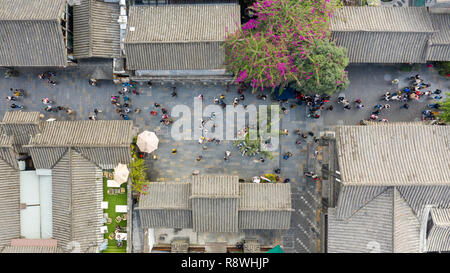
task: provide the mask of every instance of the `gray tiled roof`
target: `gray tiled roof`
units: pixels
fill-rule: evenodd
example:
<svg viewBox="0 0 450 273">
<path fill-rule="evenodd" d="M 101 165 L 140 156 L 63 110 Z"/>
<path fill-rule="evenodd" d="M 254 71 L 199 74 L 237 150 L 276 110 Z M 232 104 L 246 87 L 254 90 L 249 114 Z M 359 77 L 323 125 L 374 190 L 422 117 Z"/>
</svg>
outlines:
<svg viewBox="0 0 450 273">
<path fill-rule="evenodd" d="M 60 248 L 56 247 L 36 246 L 7 246 L 0 250 L 1 253 L 60 253 L 64 252 Z"/>
<path fill-rule="evenodd" d="M 419 252 L 420 248 L 420 224 L 419 220 L 414 213 L 411 207 L 407 204 L 406 200 L 402 197 L 400 192 L 396 189 L 394 189 L 394 204 L 393 202 L 394 210 L 393 219 L 394 223 L 393 236 L 393 243 L 394 247 L 393 251 L 397 253 L 415 253 Z"/>
<path fill-rule="evenodd" d="M 433 35 L 430 40 L 430 47 L 428 55 L 426 60 L 437 61 L 446 61 L 450 60 L 450 13 L 445 14 L 430 14 L 430 15 L 434 28 L 439 31 Z"/>
<path fill-rule="evenodd" d="M 73 25 L 74 47 L 74 54 L 75 58 L 85 58 L 94 57 L 111 58 L 120 56 L 120 26 L 118 22 L 120 11 L 118 3 L 109 3 L 92 0 L 82 0 L 79 5 L 75 4 L 73 8 Z"/>
<path fill-rule="evenodd" d="M 189 182 L 153 182 L 148 184 L 148 193 L 142 196 L 139 205 L 136 209 L 140 216 L 142 226 L 146 228 L 162 227 L 167 228 L 192 228 L 197 232 L 236 232 L 240 229 L 289 229 L 292 209 L 290 190 L 290 184 L 259 184 L 239 183 L 237 176 L 193 176 Z"/>
<path fill-rule="evenodd" d="M 125 50 L 127 57 L 127 67 L 131 70 L 211 70 L 224 68 L 224 52 L 220 45 L 224 40 L 227 32 L 235 32 L 240 24 L 240 7 L 236 4 L 200 4 L 198 5 L 134 6 L 130 7 L 129 18 L 125 40 Z"/>
<path fill-rule="evenodd" d="M 52 173 L 52 185 L 53 189 L 52 193 L 53 209 L 53 238 L 58 240 L 58 246 L 67 251 L 69 246 L 73 241 L 75 246 L 79 245 L 80 252 L 90 252 L 100 245 L 103 240 L 103 236 L 100 232 L 101 222 L 103 215 L 103 211 L 100 206 L 103 196 L 102 170 L 94 164 L 81 156 L 81 155 L 69 148 L 62 158 L 54 167 Z"/>
<path fill-rule="evenodd" d="M 338 198 L 337 206 L 336 211 L 336 215 L 337 219 L 342 220 L 346 219 L 350 217 L 369 202 L 382 193 L 386 190 L 386 187 L 372 186 L 343 186 L 340 191 Z"/>
<path fill-rule="evenodd" d="M 139 202 L 139 206 L 137 209 L 140 216 L 142 226 L 148 228 L 192 228 L 192 213 L 189 199 L 190 193 L 190 183 L 176 182 L 153 182 L 148 184 L 147 189 L 147 193 L 141 196 Z"/>
<path fill-rule="evenodd" d="M 189 209 L 191 208 L 189 200 L 190 192 L 190 183 L 182 182 L 151 182 L 153 183 L 148 183 L 147 187 L 146 194 L 141 195 L 139 202 L 139 209 Z"/>
<path fill-rule="evenodd" d="M 336 10 L 331 21 L 331 31 L 348 31 L 352 32 L 356 31 L 379 32 L 411 32 L 415 33 L 420 32 L 432 33 L 434 30 L 426 8 L 422 7 L 408 7 L 402 8 L 380 7 L 367 7 L 345 6 Z"/>
<path fill-rule="evenodd" d="M 7 135 L 13 137 L 13 142 L 15 150 L 20 153 L 25 152 L 29 151 L 21 146 L 23 145 L 27 145 L 31 137 L 32 136 L 40 132 L 40 121 L 39 112 L 23 112 L 15 111 L 13 112 L 6 112 L 0 125 L 3 132 Z"/>
<path fill-rule="evenodd" d="M 125 44 L 125 49 L 127 53 L 127 67 L 132 70 L 195 70 L 224 69 L 225 54 L 219 42 L 203 42 L 201 43 L 152 43 L 130 44 Z"/>
<path fill-rule="evenodd" d="M 3 124 L 10 123 L 38 124 L 40 121 L 40 113 L 38 112 L 31 112 L 11 111 L 7 111 L 4 115 L 2 122 Z"/>
<path fill-rule="evenodd" d="M 7 163 L 4 160 L 0 159 L 0 234 L 0 246 L 9 245 L 11 239 L 19 238 L 20 234 L 20 188 L 19 171 L 13 168 Z"/>
<path fill-rule="evenodd" d="M 260 184 L 252 183 L 240 183 L 240 190 L 241 194 L 240 199 L 240 210 L 247 210 L 270 211 L 272 210 L 277 211 L 283 210 L 290 211 L 292 210 L 290 185 L 282 183 L 264 183 Z"/>
<path fill-rule="evenodd" d="M 374 186 L 429 185 L 450 185 L 450 173 L 449 164 L 450 160 L 449 145 L 450 127 L 446 126 L 410 125 L 398 125 L 392 124 L 384 126 L 338 126 L 336 130 L 336 142 L 342 181 L 344 185 Z"/>
<path fill-rule="evenodd" d="M 432 218 L 434 223 L 435 224 L 439 226 L 449 226 L 450 228 L 450 208 L 432 208 L 431 211 Z"/>
<path fill-rule="evenodd" d="M 113 120 L 113 121 L 100 120 L 98 121 L 60 121 L 46 122 L 41 134 L 36 135 L 30 142 L 30 146 L 43 147 L 123 147 L 127 146 L 128 147 L 132 139 L 132 121 Z"/>
<path fill-rule="evenodd" d="M 347 49 L 350 63 L 425 63 L 426 57 L 427 39 L 433 34 L 434 29 L 428 14 L 426 8 L 410 7 L 401 8 L 381 7 L 353 7 L 347 6 L 336 11 L 334 16 L 331 21 L 332 36 L 338 46 L 342 46 Z"/>
<path fill-rule="evenodd" d="M 240 193 L 239 190 L 239 180 L 238 176 L 193 176 L 191 181 L 192 185 L 192 194 L 191 198 L 238 198 Z"/>
<path fill-rule="evenodd" d="M 387 253 L 391 252 L 404 253 L 416 253 L 420 251 L 419 247 L 420 243 L 420 223 L 413 210 L 395 187 L 389 187 L 382 193 L 366 204 L 351 217 L 347 219 L 341 220 L 336 217 L 336 209 L 329 209 L 328 237 L 328 244 L 329 252 L 371 252 L 375 246 L 380 246 L 379 252 Z"/>
<path fill-rule="evenodd" d="M 234 32 L 240 23 L 240 7 L 236 4 L 199 4 L 195 5 L 174 5 L 152 6 L 131 6 L 129 12 L 129 20 L 125 39 L 125 43 L 139 43 L 184 42 L 215 41 L 225 41 L 225 36 L 227 31 Z M 134 27 L 134 32 L 129 29 Z"/>
<path fill-rule="evenodd" d="M 373 250 L 385 253 L 392 252 L 393 247 L 392 242 L 392 237 L 393 223 L 392 219 L 393 211 L 393 190 L 391 187 L 378 196 L 347 220 L 340 220 L 336 219 L 336 213 L 335 209 L 328 209 L 328 253 L 353 253 L 370 252 Z"/>
<path fill-rule="evenodd" d="M 425 205 L 432 205 L 440 207 L 450 207 L 450 186 L 438 185 L 440 186 L 401 186 L 397 188 L 408 204 L 413 210 L 419 219 L 422 218 L 422 214 L 424 210 Z"/>
<path fill-rule="evenodd" d="M 239 210 L 239 229 L 289 229 L 290 225 L 292 207 L 290 185 L 278 183 L 274 184 L 264 183 L 260 184 L 246 183 L 241 183 L 240 188 L 241 194 Z"/>
<path fill-rule="evenodd" d="M 132 121 L 124 121 L 116 120 L 114 121 L 60 121 L 46 122 L 42 127 L 42 133 L 38 134 L 31 138 L 30 144 L 23 146 L 30 150 L 36 168 L 48 169 L 53 167 L 69 146 L 98 166 L 103 169 L 112 169 L 119 163 L 129 163 L 131 158 L 130 153 L 130 144 L 132 140 Z"/>
<path fill-rule="evenodd" d="M 0 66 L 57 66 L 61 67 L 65 66 L 67 61 L 65 45 L 62 30 L 60 24 L 60 18 L 63 13 L 65 6 L 65 0 L 0 0 Z"/>
<path fill-rule="evenodd" d="M 426 250 L 429 252 L 449 252 L 450 250 L 450 226 L 443 227 L 439 226 L 433 226 L 429 232 L 428 237 L 426 243 Z"/>
<path fill-rule="evenodd" d="M 58 18 L 61 14 L 61 7 L 65 5 L 65 0 L 0 0 L 0 20 L 52 20 Z"/>
<path fill-rule="evenodd" d="M 237 198 L 192 198 L 192 203 L 193 229 L 196 232 L 238 232 L 238 206 L 239 202 Z"/>
</svg>

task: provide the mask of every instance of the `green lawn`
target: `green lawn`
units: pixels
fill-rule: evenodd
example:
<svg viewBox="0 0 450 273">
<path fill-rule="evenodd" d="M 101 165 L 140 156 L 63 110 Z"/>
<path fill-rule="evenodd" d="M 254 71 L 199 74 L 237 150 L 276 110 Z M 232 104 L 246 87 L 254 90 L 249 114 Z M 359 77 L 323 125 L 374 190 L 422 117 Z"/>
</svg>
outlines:
<svg viewBox="0 0 450 273">
<path fill-rule="evenodd" d="M 125 193 L 122 194 L 110 195 L 107 194 L 107 178 L 103 177 L 103 192 L 104 196 L 103 201 L 108 201 L 108 209 L 104 209 L 104 213 L 108 213 L 108 217 L 112 219 L 112 224 L 107 225 L 108 229 L 108 233 L 104 233 L 104 238 L 108 239 L 109 234 L 115 231 L 116 226 L 119 225 L 126 228 L 128 222 L 123 220 L 118 224 L 115 219 L 117 215 L 123 215 L 123 213 L 115 213 L 115 205 L 127 205 L 127 195 L 126 190 L 127 184 L 125 183 L 122 184 L 121 187 L 125 188 Z M 105 253 L 122 253 L 126 252 L 127 241 L 124 239 L 122 247 L 118 248 L 117 246 L 117 242 L 114 238 L 113 240 L 108 240 L 108 248 L 102 252 Z M 130 219 L 131 215 L 128 215 L 127 218 Z"/>
</svg>

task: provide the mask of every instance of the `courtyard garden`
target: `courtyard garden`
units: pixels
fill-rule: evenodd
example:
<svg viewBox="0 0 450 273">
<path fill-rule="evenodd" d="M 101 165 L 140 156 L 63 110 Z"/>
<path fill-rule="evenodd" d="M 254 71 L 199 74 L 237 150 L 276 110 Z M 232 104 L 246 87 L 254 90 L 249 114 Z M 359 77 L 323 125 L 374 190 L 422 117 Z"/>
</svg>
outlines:
<svg viewBox="0 0 450 273">
<path fill-rule="evenodd" d="M 106 219 L 105 225 L 108 229 L 104 234 L 104 239 L 108 241 L 106 249 L 103 250 L 102 253 L 126 253 L 127 241 L 125 240 L 117 240 L 117 233 L 120 237 L 122 234 L 127 233 L 127 221 L 129 217 L 126 212 L 122 212 L 118 211 L 116 206 L 127 206 L 127 183 L 123 183 L 118 187 L 108 187 L 108 180 L 112 180 L 113 176 L 113 172 L 104 172 L 103 179 L 103 193 L 104 195 L 103 199 L 105 204 L 108 203 L 106 208 L 104 208 L 104 219 Z"/>
</svg>

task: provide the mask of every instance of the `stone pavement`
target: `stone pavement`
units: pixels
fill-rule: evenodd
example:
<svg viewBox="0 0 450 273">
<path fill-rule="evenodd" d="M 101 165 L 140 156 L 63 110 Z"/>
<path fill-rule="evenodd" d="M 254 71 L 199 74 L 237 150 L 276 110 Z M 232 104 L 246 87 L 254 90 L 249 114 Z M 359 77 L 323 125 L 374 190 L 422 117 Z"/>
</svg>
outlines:
<svg viewBox="0 0 450 273">
<path fill-rule="evenodd" d="M 241 156 L 231 141 L 225 141 L 221 144 L 207 143 L 205 151 L 196 140 L 175 141 L 170 134 L 170 128 L 160 124 L 161 109 L 153 106 L 156 101 L 169 111 L 176 105 L 184 104 L 192 109 L 194 98 L 200 94 L 204 95 L 203 105 L 213 104 L 214 97 L 224 94 L 226 103 L 231 105 L 234 98 L 239 96 L 234 87 L 227 93 L 224 86 L 181 84 L 177 85 L 177 97 L 171 98 L 172 86 L 155 84 L 150 88 L 143 84 L 138 84 L 139 96 L 129 94 L 131 109 L 140 108 L 142 113 L 130 115 L 139 131 L 148 130 L 155 131 L 160 140 L 159 148 L 156 152 L 158 160 L 148 159 L 150 181 L 181 181 L 190 177 L 194 170 L 199 170 L 201 174 L 214 174 L 237 175 L 242 179 L 248 180 L 255 176 L 273 172 L 277 168 L 281 168 L 281 177 L 291 179 L 293 210 L 291 228 L 282 235 L 281 239 L 286 252 L 317 252 L 318 236 L 321 232 L 317 216 L 320 200 L 316 183 L 304 179 L 303 171 L 312 168 L 315 159 L 314 154 L 315 147 L 311 142 L 311 138 L 300 145 L 295 144 L 297 137 L 293 131 L 298 128 L 304 131 L 313 131 L 317 136 L 320 131 L 336 124 L 355 124 L 360 120 L 368 117 L 374 105 L 378 104 L 380 96 L 386 92 L 391 86 L 390 82 L 395 78 L 402 80 L 415 73 L 399 73 L 394 66 L 368 65 L 352 65 L 349 69 L 351 84 L 346 93 L 346 99 L 361 98 L 366 107 L 362 110 L 353 109 L 344 111 L 341 105 L 334 104 L 335 109 L 331 112 L 324 112 L 321 118 L 313 120 L 306 118 L 306 110 L 304 105 L 298 106 L 282 116 L 280 129 L 289 129 L 289 135 L 280 137 L 280 146 L 273 159 L 261 163 L 258 156 L 250 158 Z M 80 71 L 74 67 L 61 71 L 57 71 L 57 86 L 50 86 L 45 82 L 38 79 L 37 74 L 47 70 L 20 69 L 21 75 L 17 78 L 6 79 L 0 78 L 0 87 L 1 93 L 0 114 L 12 110 L 5 98 L 9 94 L 9 88 L 20 88 L 26 90 L 26 97 L 17 103 L 25 105 L 26 111 L 41 111 L 49 118 L 86 120 L 95 108 L 104 111 L 99 114 L 99 119 L 119 119 L 118 115 L 110 102 L 110 96 L 115 95 L 121 87 L 108 81 L 100 81 L 97 87 L 88 86 L 88 80 L 80 78 Z M 382 115 L 392 121 L 410 121 L 420 119 L 420 113 L 427 102 L 410 102 L 410 110 L 400 111 L 398 103 L 392 103 L 392 108 Z M 433 90 L 437 87 L 444 91 L 448 91 L 448 83 L 432 69 L 422 66 L 420 73 L 427 83 L 431 81 Z M 74 117 L 67 117 L 65 113 L 46 113 L 40 99 L 47 96 L 57 104 L 75 109 Z M 277 102 L 257 100 L 256 95 L 245 92 L 244 104 L 271 104 Z M 294 156 L 285 161 L 281 156 L 289 150 Z M 226 150 L 231 151 L 230 161 L 225 162 L 223 157 Z M 158 110 L 158 116 L 152 116 L 148 113 L 153 110 Z M 195 161 L 199 154 L 203 157 L 201 161 Z M 173 148 L 177 148 L 177 154 L 170 153 Z M 337 94 L 331 100 L 336 101 Z"/>
</svg>

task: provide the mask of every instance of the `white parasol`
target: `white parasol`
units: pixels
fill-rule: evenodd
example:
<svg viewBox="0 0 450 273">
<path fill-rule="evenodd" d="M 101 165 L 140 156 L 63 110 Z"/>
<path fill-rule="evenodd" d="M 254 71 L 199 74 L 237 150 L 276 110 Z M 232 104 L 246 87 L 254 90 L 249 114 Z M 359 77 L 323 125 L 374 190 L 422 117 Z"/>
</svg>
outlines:
<svg viewBox="0 0 450 273">
<path fill-rule="evenodd" d="M 120 184 L 127 182 L 129 174 L 129 169 L 128 171 L 127 165 L 119 163 L 114 170 L 114 181 L 115 181 Z"/>
<path fill-rule="evenodd" d="M 140 151 L 143 152 L 150 153 L 157 149 L 158 147 L 159 140 L 155 133 L 153 132 L 148 131 L 144 131 L 138 135 L 137 142 L 137 147 L 138 145 Z"/>
</svg>

